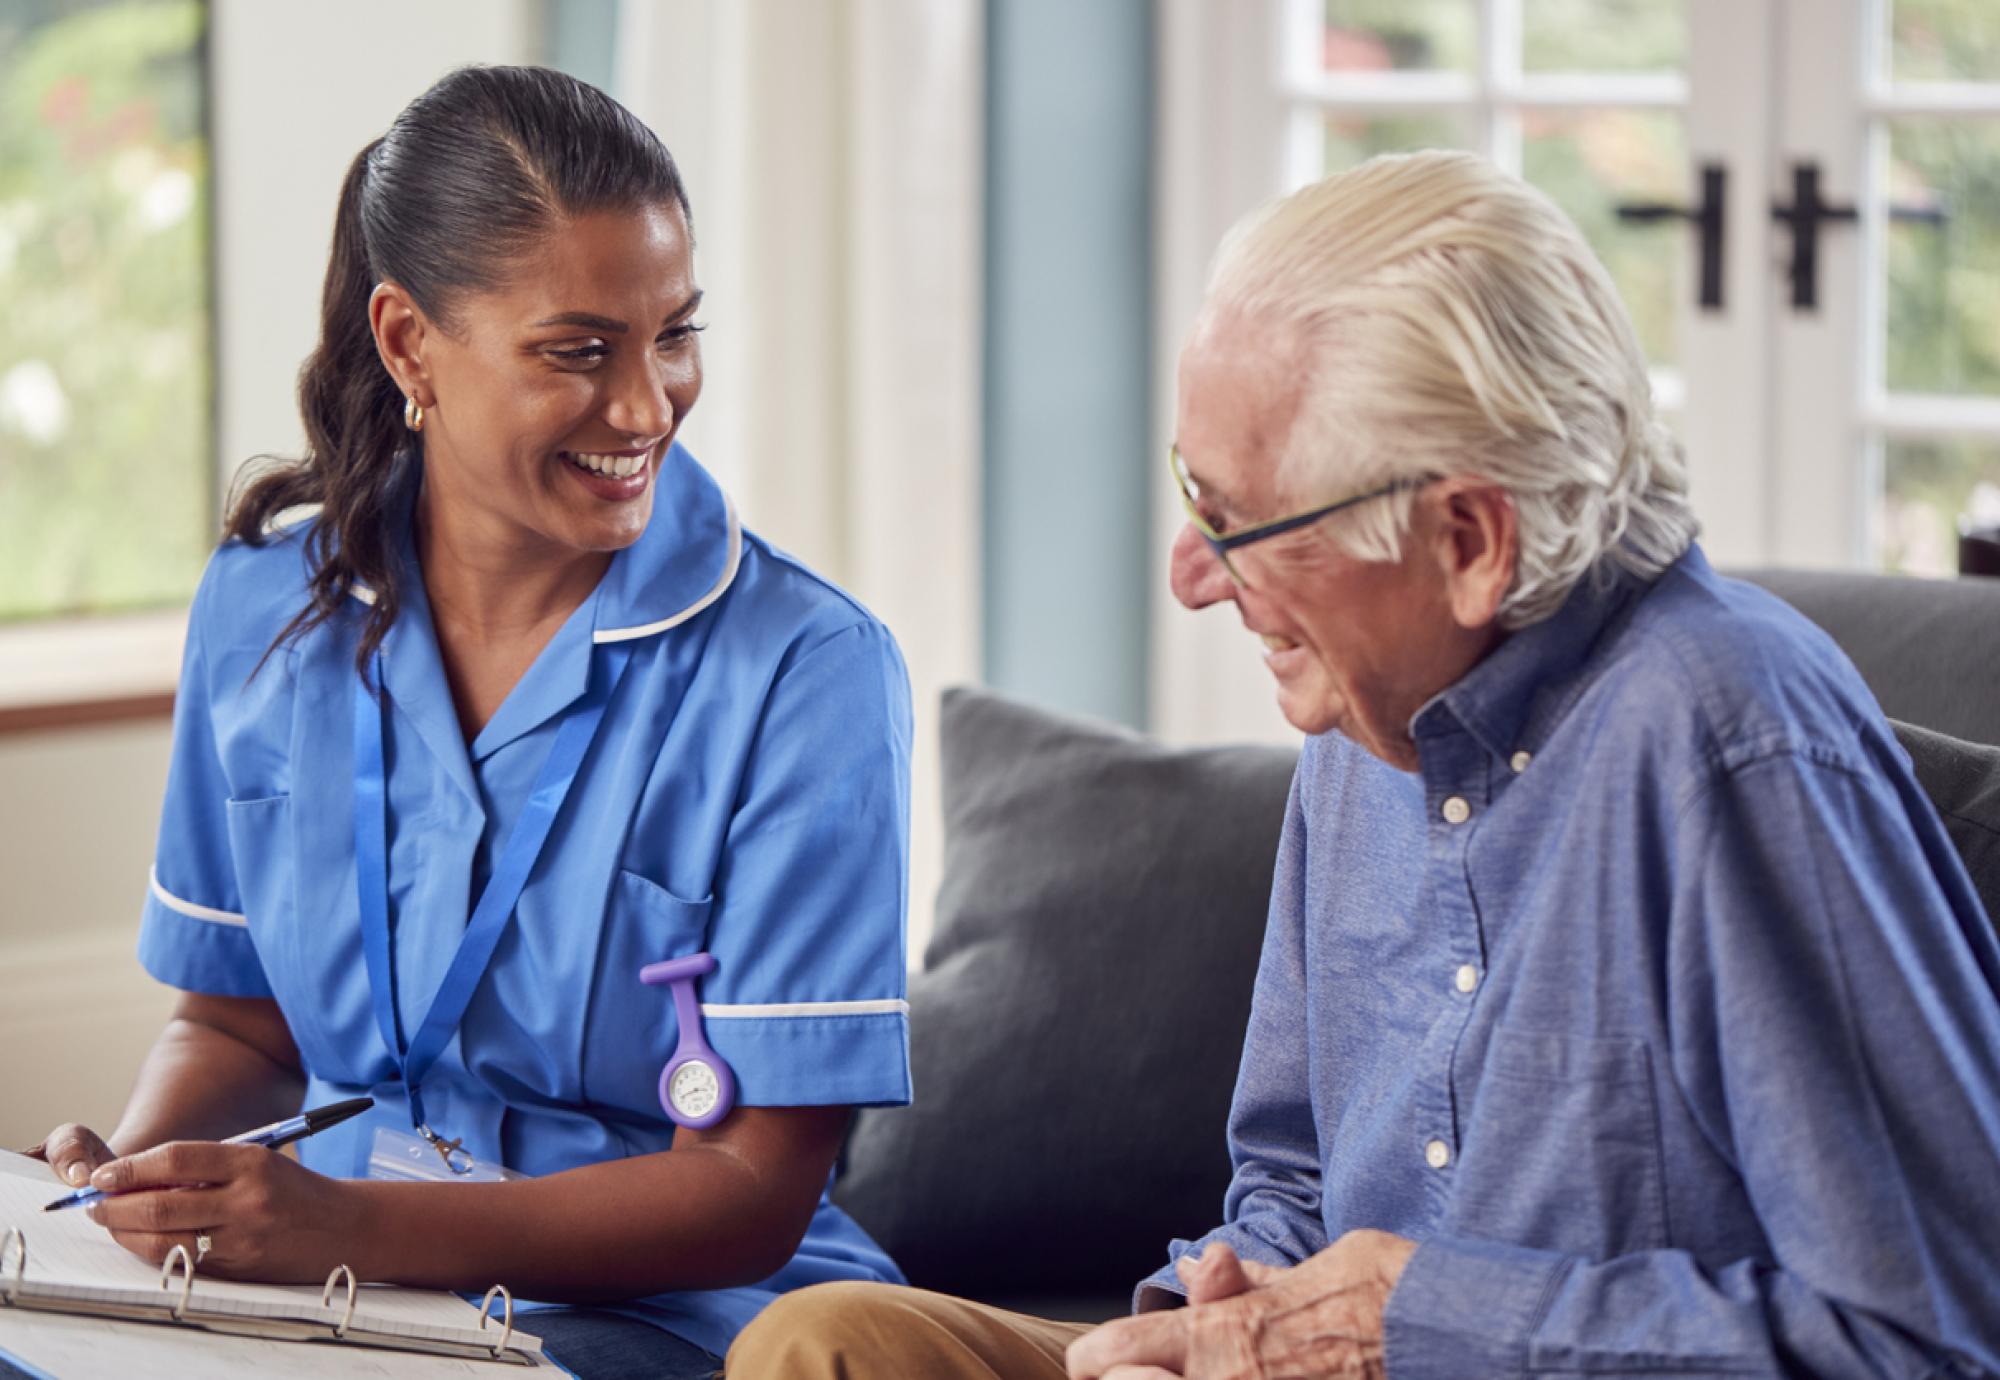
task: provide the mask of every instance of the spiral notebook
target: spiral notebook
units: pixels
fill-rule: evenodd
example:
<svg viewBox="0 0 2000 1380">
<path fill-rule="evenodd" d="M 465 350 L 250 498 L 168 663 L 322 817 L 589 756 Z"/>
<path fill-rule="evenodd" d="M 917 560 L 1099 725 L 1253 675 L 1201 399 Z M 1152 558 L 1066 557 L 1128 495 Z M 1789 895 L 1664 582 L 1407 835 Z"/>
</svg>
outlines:
<svg viewBox="0 0 2000 1380">
<path fill-rule="evenodd" d="M 322 1287 L 261 1285 L 200 1277 L 182 1252 L 163 1270 L 127 1253 L 81 1211 L 43 1213 L 42 1207 L 67 1189 L 43 1163 L 0 1151 L 0 1317 L 9 1309 L 35 1310 L 186 1327 L 267 1339 L 362 1346 L 456 1357 L 471 1361 L 533 1367 L 545 1364 L 539 1339 L 512 1327 L 511 1300 L 498 1288 L 486 1298 L 491 1315 L 450 1293 L 362 1284 L 342 1267 Z"/>
</svg>

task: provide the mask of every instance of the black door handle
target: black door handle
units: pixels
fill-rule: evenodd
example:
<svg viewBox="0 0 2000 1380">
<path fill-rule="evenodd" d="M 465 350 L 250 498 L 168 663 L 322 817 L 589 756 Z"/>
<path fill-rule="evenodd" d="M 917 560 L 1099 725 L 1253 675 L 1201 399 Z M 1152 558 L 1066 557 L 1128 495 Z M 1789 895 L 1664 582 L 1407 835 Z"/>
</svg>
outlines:
<svg viewBox="0 0 2000 1380">
<path fill-rule="evenodd" d="M 1854 222 L 1859 214 L 1853 205 L 1833 205 L 1823 200 L 1820 191 L 1820 169 L 1816 163 L 1806 162 L 1793 165 L 1793 197 L 1791 205 L 1773 204 L 1772 218 L 1791 227 L 1793 242 L 1790 272 L 1794 308 L 1817 309 L 1817 254 L 1819 227 L 1825 222 Z M 1948 208 L 1941 203 L 1930 206 L 1891 205 L 1888 216 L 1893 220 L 1942 226 L 1948 218 Z"/>
<path fill-rule="evenodd" d="M 1710 163 L 1702 165 L 1702 200 L 1696 208 L 1660 203 L 1622 203 L 1615 207 L 1617 218 L 1627 223 L 1656 223 L 1669 220 L 1687 220 L 1695 225 L 1698 238 L 1700 288 L 1698 302 L 1704 310 L 1719 310 L 1723 304 L 1724 223 L 1726 196 L 1726 171 L 1722 164 Z"/>
<path fill-rule="evenodd" d="M 1791 205 L 1773 204 L 1772 218 L 1790 226 L 1793 243 L 1790 270 L 1792 304 L 1795 308 L 1817 309 L 1817 253 L 1820 225 L 1829 222 L 1854 222 L 1859 216 L 1854 205 L 1834 205 L 1823 200 L 1820 193 L 1820 169 L 1815 162 L 1793 164 L 1793 196 Z"/>
</svg>

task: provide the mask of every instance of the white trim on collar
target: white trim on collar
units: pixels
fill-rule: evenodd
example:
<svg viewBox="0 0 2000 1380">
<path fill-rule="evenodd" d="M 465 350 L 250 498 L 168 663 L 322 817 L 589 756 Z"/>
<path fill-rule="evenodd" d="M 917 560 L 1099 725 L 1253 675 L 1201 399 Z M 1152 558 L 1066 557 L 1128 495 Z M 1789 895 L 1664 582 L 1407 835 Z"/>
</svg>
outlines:
<svg viewBox="0 0 2000 1380">
<path fill-rule="evenodd" d="M 728 526 L 728 554 L 724 569 L 715 584 L 695 602 L 677 613 L 656 622 L 632 627 L 595 630 L 593 643 L 603 644 L 635 639 L 666 631 L 691 619 L 718 600 L 733 582 L 739 570 L 742 546 L 742 532 L 735 506 L 726 491 L 722 491 Z M 347 591 L 350 596 L 372 607 L 376 601 L 376 591 L 359 581 L 351 581 Z"/>
<path fill-rule="evenodd" d="M 690 620 L 718 600 L 733 582 L 739 570 L 742 547 L 742 532 L 735 508 L 727 493 L 723 492 L 728 524 L 728 554 L 724 569 L 715 584 L 694 603 L 667 618 L 639 626 L 596 630 L 593 635 L 594 643 L 603 644 L 636 639 L 668 630 Z"/>
</svg>

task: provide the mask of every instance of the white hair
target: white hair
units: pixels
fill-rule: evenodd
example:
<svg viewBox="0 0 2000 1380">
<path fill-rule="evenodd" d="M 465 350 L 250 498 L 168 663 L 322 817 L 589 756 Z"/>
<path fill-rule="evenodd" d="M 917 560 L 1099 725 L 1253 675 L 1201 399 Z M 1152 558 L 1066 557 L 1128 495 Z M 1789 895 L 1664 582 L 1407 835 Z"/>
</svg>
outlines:
<svg viewBox="0 0 2000 1380">
<path fill-rule="evenodd" d="M 1431 152 L 1378 158 L 1263 207 L 1232 228 L 1213 265 L 1204 316 L 1235 315 L 1259 329 L 1296 330 L 1304 344 L 1308 379 L 1278 471 L 1286 490 L 1320 500 L 1331 491 L 1362 491 L 1399 480 L 1470 475 L 1505 489 L 1518 512 L 1519 558 L 1514 580 L 1499 608 L 1501 626 L 1519 628 L 1548 617 L 1602 558 L 1650 579 L 1682 555 L 1697 533 L 1680 445 L 1653 413 L 1646 360 L 1608 276 L 1571 222 L 1543 194 L 1470 154 Z M 1351 557 L 1373 561 L 1399 560 L 1414 501 L 1409 489 L 1331 517 L 1321 530 Z"/>
</svg>

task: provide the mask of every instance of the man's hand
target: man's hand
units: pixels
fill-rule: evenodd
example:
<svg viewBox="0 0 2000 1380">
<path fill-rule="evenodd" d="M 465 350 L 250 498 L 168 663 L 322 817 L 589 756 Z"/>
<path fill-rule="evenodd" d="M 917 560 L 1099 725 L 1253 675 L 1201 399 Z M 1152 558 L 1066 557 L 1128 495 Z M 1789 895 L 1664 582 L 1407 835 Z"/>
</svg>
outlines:
<svg viewBox="0 0 2000 1380">
<path fill-rule="evenodd" d="M 1197 1261 L 1181 1260 L 1178 1269 L 1189 1293 L 1189 1307 L 1117 1320 L 1088 1333 L 1070 1346 L 1065 1359 L 1071 1380 L 1311 1380 L 1318 1377 L 1383 1377 L 1382 1313 L 1416 1243 L 1388 1232 L 1353 1230 L 1299 1266 L 1281 1269 L 1241 1260 L 1225 1245 L 1214 1245 Z"/>
</svg>

